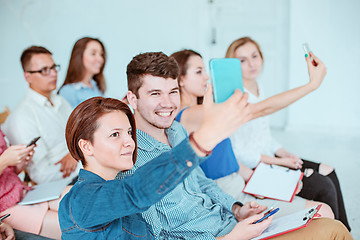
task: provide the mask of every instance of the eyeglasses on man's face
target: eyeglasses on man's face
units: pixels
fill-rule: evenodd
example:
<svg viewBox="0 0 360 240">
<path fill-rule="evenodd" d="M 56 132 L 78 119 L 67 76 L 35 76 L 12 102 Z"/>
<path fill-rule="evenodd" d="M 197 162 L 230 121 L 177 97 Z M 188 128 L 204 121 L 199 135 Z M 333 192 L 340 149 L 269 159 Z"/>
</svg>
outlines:
<svg viewBox="0 0 360 240">
<path fill-rule="evenodd" d="M 46 76 L 50 75 L 52 69 L 53 70 L 56 72 L 60 71 L 60 65 L 58 65 L 54 64 L 53 66 L 49 67 L 45 67 L 39 70 L 33 71 L 27 71 L 25 72 L 32 73 L 39 73 L 44 76 Z"/>
</svg>

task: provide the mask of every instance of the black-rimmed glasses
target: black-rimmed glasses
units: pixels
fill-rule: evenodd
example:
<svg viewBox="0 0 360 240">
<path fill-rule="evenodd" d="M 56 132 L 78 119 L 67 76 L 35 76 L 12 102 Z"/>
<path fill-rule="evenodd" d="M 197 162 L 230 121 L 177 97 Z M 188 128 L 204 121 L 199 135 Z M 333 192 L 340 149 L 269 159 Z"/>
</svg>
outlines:
<svg viewBox="0 0 360 240">
<path fill-rule="evenodd" d="M 56 72 L 60 71 L 60 65 L 54 64 L 53 66 L 49 67 L 45 67 L 39 70 L 33 71 L 27 71 L 25 72 L 32 73 L 39 73 L 44 76 L 50 75 L 51 71 L 51 70 L 55 70 Z"/>
</svg>

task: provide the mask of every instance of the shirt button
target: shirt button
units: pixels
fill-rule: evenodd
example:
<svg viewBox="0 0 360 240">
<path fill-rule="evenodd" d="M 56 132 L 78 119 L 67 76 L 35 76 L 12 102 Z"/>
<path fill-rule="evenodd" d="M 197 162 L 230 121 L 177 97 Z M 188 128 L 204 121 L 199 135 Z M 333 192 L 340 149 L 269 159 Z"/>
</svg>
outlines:
<svg viewBox="0 0 360 240">
<path fill-rule="evenodd" d="M 186 159 L 187 165 L 189 168 L 193 166 L 193 163 L 187 160 Z"/>
</svg>

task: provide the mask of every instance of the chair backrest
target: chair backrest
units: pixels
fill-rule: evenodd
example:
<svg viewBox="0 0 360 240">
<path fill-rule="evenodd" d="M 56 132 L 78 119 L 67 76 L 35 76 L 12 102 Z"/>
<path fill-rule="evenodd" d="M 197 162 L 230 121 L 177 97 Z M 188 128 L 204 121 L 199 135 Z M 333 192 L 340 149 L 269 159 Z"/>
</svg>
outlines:
<svg viewBox="0 0 360 240">
<path fill-rule="evenodd" d="M 0 115 L 0 124 L 3 124 L 10 113 L 10 112 L 9 108 L 5 106 L 4 111 L 5 112 L 1 112 Z"/>
</svg>

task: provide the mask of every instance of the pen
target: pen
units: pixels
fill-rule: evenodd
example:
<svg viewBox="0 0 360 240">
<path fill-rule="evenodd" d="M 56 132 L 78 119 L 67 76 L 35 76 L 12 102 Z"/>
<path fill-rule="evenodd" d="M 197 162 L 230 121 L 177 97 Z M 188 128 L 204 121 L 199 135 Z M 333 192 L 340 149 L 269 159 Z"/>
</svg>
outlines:
<svg viewBox="0 0 360 240">
<path fill-rule="evenodd" d="M 10 214 L 7 214 L 0 217 L 0 223 L 6 218 L 10 216 Z"/>
<path fill-rule="evenodd" d="M 280 210 L 278 209 L 280 208 L 277 208 L 273 210 L 260 219 L 254 222 L 253 224 L 259 223 L 260 222 L 271 216 Z"/>
</svg>

